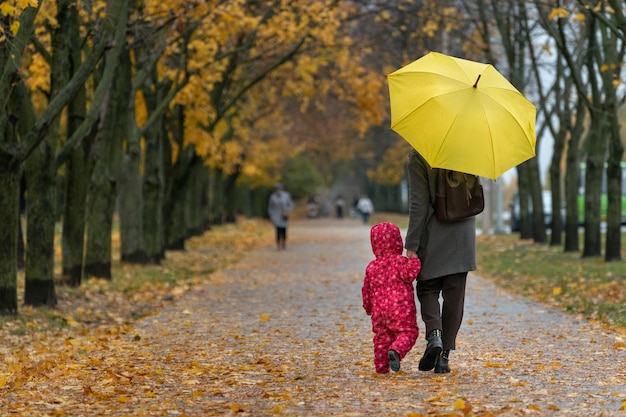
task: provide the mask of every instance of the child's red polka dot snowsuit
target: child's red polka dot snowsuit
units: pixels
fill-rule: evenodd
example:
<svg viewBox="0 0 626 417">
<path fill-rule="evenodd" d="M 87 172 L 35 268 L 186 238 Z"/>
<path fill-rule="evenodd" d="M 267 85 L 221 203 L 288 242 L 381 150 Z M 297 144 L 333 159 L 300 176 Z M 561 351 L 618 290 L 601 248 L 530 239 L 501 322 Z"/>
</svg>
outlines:
<svg viewBox="0 0 626 417">
<path fill-rule="evenodd" d="M 384 373 L 389 372 L 389 362 L 387 354 L 390 349 L 395 350 L 402 359 L 414 345 L 418 335 L 418 331 L 413 283 L 421 269 L 421 261 L 417 258 L 410 259 L 402 255 L 403 251 L 403 243 L 399 228 L 391 223 L 381 223 L 372 227 L 370 234 L 372 249 L 376 259 L 368 264 L 362 289 L 363 306 L 367 314 L 371 315 L 372 329 L 374 333 L 374 361 L 377 372 Z"/>
</svg>

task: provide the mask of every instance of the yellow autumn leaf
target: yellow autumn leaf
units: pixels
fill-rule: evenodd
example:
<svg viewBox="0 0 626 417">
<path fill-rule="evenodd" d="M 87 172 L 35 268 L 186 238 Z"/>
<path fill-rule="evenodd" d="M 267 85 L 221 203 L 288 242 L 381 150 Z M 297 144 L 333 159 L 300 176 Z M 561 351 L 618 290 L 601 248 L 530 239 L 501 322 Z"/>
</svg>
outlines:
<svg viewBox="0 0 626 417">
<path fill-rule="evenodd" d="M 463 415 L 467 415 L 471 413 L 472 409 L 472 408 L 471 404 L 467 401 L 461 398 L 460 398 L 455 401 L 454 406 L 453 406 L 455 410 L 459 410 L 462 411 Z"/>
<path fill-rule="evenodd" d="M 562 18 L 568 17 L 570 13 L 565 9 L 561 7 L 557 7 L 559 8 L 554 8 L 551 12 L 549 16 L 549 19 Z"/>
<path fill-rule="evenodd" d="M 558 286 L 560 287 L 554 287 L 552 292 L 553 296 L 558 296 L 562 294 L 562 287 Z"/>
<path fill-rule="evenodd" d="M 17 9 L 8 2 L 2 2 L 0 5 L 0 13 L 4 16 L 14 16 L 17 10 Z"/>
<path fill-rule="evenodd" d="M 424 400 L 425 401 L 431 403 L 440 401 L 445 395 L 445 393 L 439 393 L 438 395 L 430 397 Z"/>
<path fill-rule="evenodd" d="M 18 31 L 19 31 L 20 23 L 19 21 L 16 21 L 11 24 L 11 32 L 14 36 L 17 35 Z"/>
<path fill-rule="evenodd" d="M 80 326 L 80 325 L 77 321 L 70 317 L 69 316 L 66 320 L 67 324 L 72 327 L 76 327 Z"/>
<path fill-rule="evenodd" d="M 265 322 L 269 321 L 270 318 L 269 315 L 264 313 L 260 315 L 260 322 Z"/>
<path fill-rule="evenodd" d="M 499 363 L 486 362 L 485 365 L 486 368 L 503 368 L 504 366 L 503 364 Z"/>
<path fill-rule="evenodd" d="M 465 402 L 464 400 L 459 398 L 454 403 L 453 408 L 456 410 L 463 410 L 465 407 Z"/>
<path fill-rule="evenodd" d="M 18 3 L 19 7 L 23 9 L 30 6 L 31 7 L 37 7 L 38 5 L 38 0 L 18 0 Z"/>
<path fill-rule="evenodd" d="M 196 379 L 188 379 L 183 381 L 183 385 L 198 385 L 200 382 Z"/>
<path fill-rule="evenodd" d="M 626 410 L 626 400 L 624 400 L 620 408 L 622 410 Z"/>
</svg>

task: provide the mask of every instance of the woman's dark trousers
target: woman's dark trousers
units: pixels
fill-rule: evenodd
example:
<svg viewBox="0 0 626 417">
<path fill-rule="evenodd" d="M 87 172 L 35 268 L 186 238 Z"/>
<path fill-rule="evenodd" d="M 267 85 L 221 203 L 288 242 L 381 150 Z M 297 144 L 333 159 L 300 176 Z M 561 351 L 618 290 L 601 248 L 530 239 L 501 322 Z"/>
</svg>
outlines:
<svg viewBox="0 0 626 417">
<path fill-rule="evenodd" d="M 442 331 L 443 350 L 456 350 L 456 338 L 462 322 L 463 317 L 467 272 L 444 276 L 439 278 L 420 281 L 417 282 L 417 296 L 420 303 L 421 315 L 426 327 L 425 335 L 428 335 L 432 330 L 439 329 Z M 440 305 L 440 293 L 443 300 L 443 305 Z"/>
</svg>

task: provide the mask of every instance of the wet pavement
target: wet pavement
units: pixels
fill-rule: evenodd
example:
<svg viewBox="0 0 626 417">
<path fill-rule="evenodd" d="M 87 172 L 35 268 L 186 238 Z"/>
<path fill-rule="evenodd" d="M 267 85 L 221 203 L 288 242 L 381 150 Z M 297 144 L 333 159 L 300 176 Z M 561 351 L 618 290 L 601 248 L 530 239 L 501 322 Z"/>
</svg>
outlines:
<svg viewBox="0 0 626 417">
<path fill-rule="evenodd" d="M 207 277 L 207 283 L 138 325 L 144 359 L 163 378 L 150 384 L 150 394 L 162 401 L 162 415 L 203 415 L 382 416 L 459 415 L 626 416 L 626 352 L 622 335 L 502 291 L 476 273 L 469 277 L 465 317 L 451 361 L 452 373 L 444 375 L 418 371 L 417 365 L 424 347 L 423 323 L 418 319 L 421 334 L 415 347 L 402 362 L 402 371 L 381 376 L 374 373 L 371 322 L 362 309 L 360 292 L 365 265 L 372 259 L 368 227 L 353 219 L 327 220 L 294 221 L 289 230 L 287 251 L 278 251 L 271 245 L 241 254 L 239 263 Z"/>
</svg>

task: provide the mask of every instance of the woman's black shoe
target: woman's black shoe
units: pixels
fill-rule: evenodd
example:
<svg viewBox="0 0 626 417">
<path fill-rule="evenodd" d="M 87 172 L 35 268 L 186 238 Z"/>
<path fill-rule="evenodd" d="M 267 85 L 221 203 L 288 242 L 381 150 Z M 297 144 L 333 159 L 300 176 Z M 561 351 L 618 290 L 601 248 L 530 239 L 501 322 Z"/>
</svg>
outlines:
<svg viewBox="0 0 626 417">
<path fill-rule="evenodd" d="M 418 369 L 421 371 L 428 371 L 432 370 L 435 366 L 436 362 L 440 355 L 442 351 L 443 347 L 441 336 L 442 335 L 441 330 L 435 329 L 430 332 L 427 336 L 427 341 L 428 341 L 426 349 L 419 363 Z"/>
<path fill-rule="evenodd" d="M 449 373 L 451 370 L 449 366 L 449 350 L 445 350 L 437 359 L 435 364 L 434 371 L 436 373 Z"/>
</svg>

